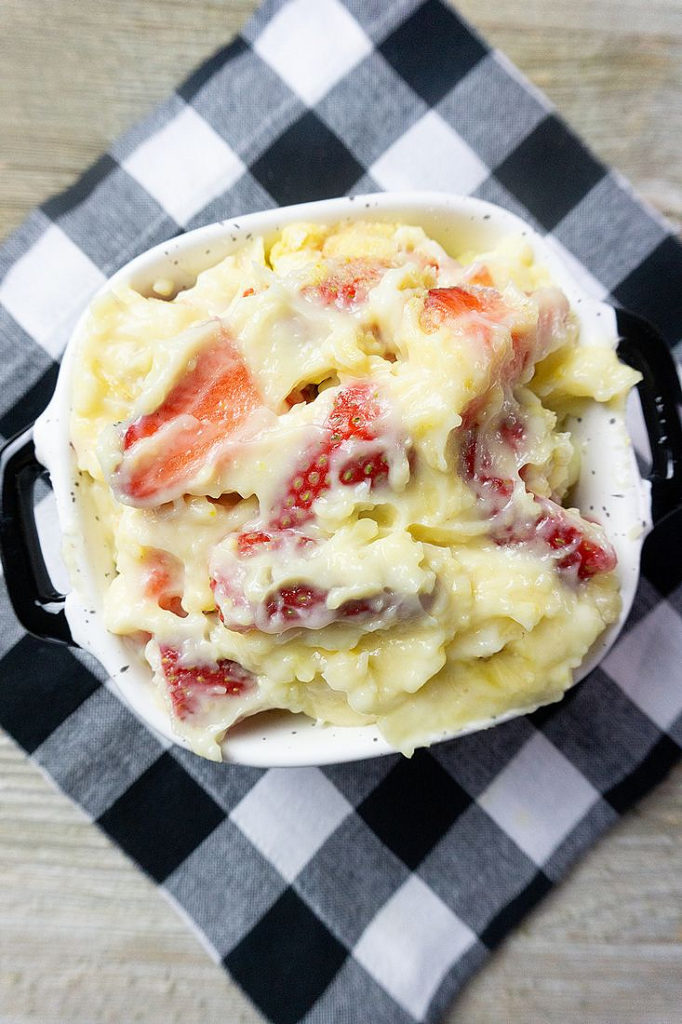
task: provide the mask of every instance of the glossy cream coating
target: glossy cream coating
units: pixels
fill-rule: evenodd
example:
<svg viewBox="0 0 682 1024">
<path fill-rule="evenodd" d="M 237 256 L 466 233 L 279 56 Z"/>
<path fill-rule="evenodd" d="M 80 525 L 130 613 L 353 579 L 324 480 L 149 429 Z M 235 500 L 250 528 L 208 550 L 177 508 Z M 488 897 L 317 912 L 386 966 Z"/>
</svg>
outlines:
<svg viewBox="0 0 682 1024">
<path fill-rule="evenodd" d="M 581 346 L 574 315 L 521 238 L 509 238 L 491 253 L 446 253 L 417 226 L 357 222 L 332 225 L 295 224 L 284 229 L 271 247 L 254 237 L 175 296 L 162 281 L 155 297 L 120 286 L 94 303 L 74 372 L 71 436 L 110 567 L 102 588 L 107 628 L 128 637 L 147 661 L 177 733 L 201 755 L 219 760 L 221 739 L 235 721 L 265 709 L 282 708 L 341 725 L 376 723 L 391 743 L 406 753 L 470 723 L 560 698 L 592 643 L 620 611 L 619 585 L 611 562 L 604 532 L 575 513 L 558 513 L 579 473 L 580 457 L 570 433 L 570 417 L 595 400 L 619 408 L 636 375 L 618 362 L 610 345 Z M 217 411 L 187 413 L 183 382 L 224 375 L 230 408 Z M 236 416 L 233 367 L 246 400 Z"/>
</svg>

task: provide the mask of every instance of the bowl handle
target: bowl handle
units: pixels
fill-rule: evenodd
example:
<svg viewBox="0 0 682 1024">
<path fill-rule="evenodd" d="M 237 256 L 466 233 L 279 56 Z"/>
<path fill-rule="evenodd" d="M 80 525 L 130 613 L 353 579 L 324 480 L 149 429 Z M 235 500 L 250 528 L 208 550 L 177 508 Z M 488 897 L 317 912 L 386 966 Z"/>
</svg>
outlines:
<svg viewBox="0 0 682 1024">
<path fill-rule="evenodd" d="M 65 597 L 55 589 L 45 564 L 36 526 L 34 510 L 34 486 L 38 479 L 47 475 L 47 471 L 36 459 L 31 427 L 8 441 L 0 452 L 0 552 L 8 594 L 18 620 L 27 631 L 38 638 L 75 646 L 64 610 Z"/>
<path fill-rule="evenodd" d="M 641 404 L 650 444 L 652 457 L 652 467 L 648 478 L 651 484 L 652 519 L 654 526 L 670 514 L 682 508 L 682 391 L 676 365 L 670 349 L 656 328 L 649 322 L 630 311 L 619 308 L 615 310 L 619 335 L 618 354 L 623 361 L 641 372 L 643 378 L 638 387 Z"/>
</svg>

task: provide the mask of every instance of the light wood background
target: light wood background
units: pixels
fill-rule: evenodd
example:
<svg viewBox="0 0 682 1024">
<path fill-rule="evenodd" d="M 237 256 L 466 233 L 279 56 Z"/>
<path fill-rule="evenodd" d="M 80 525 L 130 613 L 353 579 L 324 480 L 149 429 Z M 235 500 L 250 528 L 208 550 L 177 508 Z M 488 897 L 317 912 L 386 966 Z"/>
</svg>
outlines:
<svg viewBox="0 0 682 1024">
<path fill-rule="evenodd" d="M 186 925 L 143 876 L 40 775 L 8 738 L 0 736 L 0 1024 L 85 1024 L 143 1022 L 147 1024 L 255 1024 L 262 1019 L 207 955 Z M 504 945 L 468 987 L 448 1018 L 448 1024 L 675 1024 L 682 1021 L 682 771 L 678 770 L 609 834 Z M 0 0 L 0 237 L 13 229 L 34 204 L 70 183 L 129 124 L 142 115 L 200 61 L 231 37 L 256 4 L 251 0 Z M 682 2 L 673 0 L 459 0 L 458 8 L 542 89 L 600 157 L 622 170 L 644 197 L 679 226 L 682 219 Z M 358 1010 L 352 1024 L 367 1024 Z"/>
</svg>

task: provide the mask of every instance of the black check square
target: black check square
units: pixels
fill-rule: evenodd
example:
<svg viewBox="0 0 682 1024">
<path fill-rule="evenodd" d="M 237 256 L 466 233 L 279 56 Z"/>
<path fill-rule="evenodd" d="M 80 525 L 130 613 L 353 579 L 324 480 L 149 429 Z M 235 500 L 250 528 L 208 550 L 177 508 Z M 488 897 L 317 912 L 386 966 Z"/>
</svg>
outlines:
<svg viewBox="0 0 682 1024">
<path fill-rule="evenodd" d="M 659 594 L 668 596 L 675 592 L 682 584 L 682 510 L 668 516 L 658 523 L 655 531 L 647 537 L 642 550 L 641 568 L 643 576 L 655 587 Z"/>
<path fill-rule="evenodd" d="M 430 106 L 434 105 L 488 53 L 487 48 L 458 17 L 454 12 L 438 0 L 427 0 L 381 44 L 378 50 L 398 73 Z"/>
<path fill-rule="evenodd" d="M 668 602 L 673 609 L 682 617 L 682 580 L 668 593 L 667 598 Z M 678 530 L 682 530 L 682 513 L 678 513 L 677 516 L 669 517 L 677 520 Z"/>
<path fill-rule="evenodd" d="M 186 772 L 170 754 L 164 752 L 98 820 L 99 825 L 123 850 L 131 856 L 157 881 L 162 882 L 210 834 L 225 817 L 225 813 L 215 802 Z"/>
<path fill-rule="evenodd" d="M 251 167 L 251 173 L 281 206 L 342 195 L 363 175 L 364 169 L 336 135 L 310 110 L 299 119 L 271 145 Z"/>
<path fill-rule="evenodd" d="M 671 345 L 675 345 L 682 337 L 682 248 L 677 240 L 668 235 L 638 267 L 633 270 L 612 292 L 619 303 L 650 320 L 660 329 Z"/>
<path fill-rule="evenodd" d="M 287 889 L 258 923 L 224 959 L 225 966 L 255 1004 L 275 1024 L 296 1024 L 321 996 L 341 967 L 347 956 L 347 950 L 334 937 L 293 890 Z"/>
<path fill-rule="evenodd" d="M 561 121 L 554 115 L 549 115 L 494 169 L 495 177 L 509 192 L 517 198 L 545 229 L 552 230 L 606 173 L 604 166 L 593 157 Z"/>
<path fill-rule="evenodd" d="M 471 804 L 471 799 L 447 772 L 428 753 L 419 751 L 409 760 L 401 760 L 358 808 L 358 813 L 386 845 L 413 870 L 443 836 L 458 817 Z"/>
<path fill-rule="evenodd" d="M 400 755 L 389 755 L 379 758 L 372 758 L 358 763 L 348 762 L 325 766 L 321 769 L 326 776 L 347 799 L 356 807 L 378 784 L 383 781 L 395 764 L 402 760 Z"/>
<path fill-rule="evenodd" d="M 26 635 L 0 660 L 0 725 L 30 754 L 70 715 L 99 688 L 100 683 L 65 647 L 40 641 Z"/>
<path fill-rule="evenodd" d="M 189 750 L 179 749 L 174 752 L 174 757 L 192 777 L 228 814 L 252 788 L 264 774 L 264 769 L 211 761 L 197 756 Z"/>
<path fill-rule="evenodd" d="M 672 724 L 668 728 L 668 734 L 678 746 L 682 753 L 682 712 Z"/>
<path fill-rule="evenodd" d="M 643 574 L 640 579 L 640 583 L 635 595 L 633 603 L 626 623 L 624 628 L 623 635 L 626 635 L 629 629 L 655 609 L 660 600 L 660 594 L 657 590 Z M 682 522 L 679 522 L 678 529 L 682 528 Z M 680 549 L 680 556 L 682 560 L 682 546 Z"/>
</svg>

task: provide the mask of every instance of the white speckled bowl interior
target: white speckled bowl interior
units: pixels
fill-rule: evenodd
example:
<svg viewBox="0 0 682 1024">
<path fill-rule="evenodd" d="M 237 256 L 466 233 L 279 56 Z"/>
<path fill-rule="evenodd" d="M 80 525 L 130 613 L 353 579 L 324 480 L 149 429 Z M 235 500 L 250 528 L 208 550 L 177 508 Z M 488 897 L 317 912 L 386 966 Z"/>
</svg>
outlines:
<svg viewBox="0 0 682 1024">
<path fill-rule="evenodd" d="M 419 224 L 448 251 L 487 250 L 509 234 L 524 234 L 539 261 L 547 266 L 556 284 L 563 289 L 579 319 L 582 338 L 587 342 L 617 338 L 614 309 L 589 297 L 547 243 L 514 215 L 481 200 L 444 194 L 415 192 L 333 199 L 252 214 L 195 230 L 143 253 L 120 270 L 111 281 L 127 283 L 146 294 L 156 279 L 169 278 L 182 287 L 190 286 L 197 274 L 232 252 L 249 233 L 273 237 L 285 225 L 298 220 L 321 222 L 369 218 Z M 69 409 L 75 345 L 85 322 L 85 312 L 66 350 L 54 397 L 35 425 L 34 437 L 38 459 L 50 470 L 73 588 L 66 598 L 66 613 L 74 640 L 103 664 L 120 696 L 139 717 L 169 741 L 179 743 L 153 689 L 150 670 L 125 640 L 106 631 L 101 618 L 103 580 L 90 513 L 83 501 L 73 501 L 75 469 L 69 438 Z M 576 683 L 594 668 L 614 642 L 630 609 L 638 580 L 641 545 L 650 527 L 649 486 L 641 480 L 623 420 L 597 404 L 572 427 L 583 448 L 581 476 L 573 498 L 583 513 L 600 518 L 617 552 L 623 607 L 619 620 L 605 631 L 575 675 Z M 256 766 L 312 765 L 356 760 L 393 751 L 373 726 L 349 728 L 318 725 L 305 718 L 280 711 L 253 716 L 231 730 L 222 747 L 225 761 Z M 525 706 L 494 720 L 477 721 L 455 735 L 479 730 L 534 709 Z"/>
</svg>

